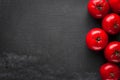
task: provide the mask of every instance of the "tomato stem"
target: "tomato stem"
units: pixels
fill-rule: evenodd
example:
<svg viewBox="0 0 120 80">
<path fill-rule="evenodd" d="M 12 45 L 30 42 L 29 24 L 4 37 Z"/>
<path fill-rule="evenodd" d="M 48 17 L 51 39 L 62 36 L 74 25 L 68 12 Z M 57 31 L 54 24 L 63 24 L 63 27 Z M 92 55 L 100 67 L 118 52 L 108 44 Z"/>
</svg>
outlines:
<svg viewBox="0 0 120 80">
<path fill-rule="evenodd" d="M 103 9 L 101 5 L 98 5 L 97 8 L 98 10 L 102 10 Z"/>
<path fill-rule="evenodd" d="M 120 52 L 116 50 L 115 53 L 116 56 L 120 57 Z"/>
<path fill-rule="evenodd" d="M 114 25 L 115 30 L 116 29 L 118 28 L 118 24 L 116 22 Z"/>
<path fill-rule="evenodd" d="M 96 41 L 100 41 L 101 39 L 102 38 L 98 37 L 97 36 Z"/>
<path fill-rule="evenodd" d="M 110 75 L 113 79 L 114 77 L 115 76 L 113 72 L 111 72 Z"/>
</svg>

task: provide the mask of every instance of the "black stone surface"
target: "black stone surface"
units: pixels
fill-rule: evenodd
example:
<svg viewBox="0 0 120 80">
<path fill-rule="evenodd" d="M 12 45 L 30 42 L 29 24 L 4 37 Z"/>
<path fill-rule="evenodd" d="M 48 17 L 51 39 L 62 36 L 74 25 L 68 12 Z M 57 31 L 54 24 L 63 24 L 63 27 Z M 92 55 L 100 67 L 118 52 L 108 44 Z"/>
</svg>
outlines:
<svg viewBox="0 0 120 80">
<path fill-rule="evenodd" d="M 0 80 L 101 80 L 99 74 L 99 69 L 100 65 L 101 65 L 106 62 L 106 61 L 103 56 L 103 52 L 95 52 L 90 50 L 86 47 L 85 40 L 86 33 L 91 29 L 95 27 L 100 27 L 100 21 L 98 22 L 89 15 L 87 11 L 87 4 L 88 0 L 0 0 Z"/>
</svg>

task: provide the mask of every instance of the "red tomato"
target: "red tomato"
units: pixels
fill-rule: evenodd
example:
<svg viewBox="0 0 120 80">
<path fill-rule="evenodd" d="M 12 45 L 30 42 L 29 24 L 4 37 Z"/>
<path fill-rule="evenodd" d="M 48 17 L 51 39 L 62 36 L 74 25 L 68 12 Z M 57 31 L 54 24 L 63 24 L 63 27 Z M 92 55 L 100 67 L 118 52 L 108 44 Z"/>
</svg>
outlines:
<svg viewBox="0 0 120 80">
<path fill-rule="evenodd" d="M 114 13 L 112 13 L 108 15 L 103 19 L 102 24 L 103 29 L 110 34 L 114 35 L 120 32 L 120 16 Z"/>
<path fill-rule="evenodd" d="M 105 0 L 90 0 L 88 3 L 88 11 L 91 15 L 92 16 L 97 19 L 103 18 L 108 12 L 110 7 L 109 6 L 108 2 Z"/>
<path fill-rule="evenodd" d="M 114 42 L 110 42 L 105 49 L 104 54 L 106 59 L 111 62 L 120 62 L 120 42 L 116 41 L 112 41 Z"/>
<path fill-rule="evenodd" d="M 92 29 L 87 33 L 86 38 L 86 43 L 89 49 L 90 48 L 92 50 L 98 51 L 104 49 L 108 42 L 108 36 L 105 32 L 105 31 L 99 28 L 94 28 Z"/>
<path fill-rule="evenodd" d="M 112 9 L 115 13 L 120 13 L 120 0 L 109 0 L 109 3 Z"/>
<path fill-rule="evenodd" d="M 100 68 L 100 74 L 102 78 L 102 80 L 119 80 L 120 75 L 120 71 L 119 67 L 115 64 L 111 63 L 105 63 L 107 64 L 103 64 Z"/>
</svg>

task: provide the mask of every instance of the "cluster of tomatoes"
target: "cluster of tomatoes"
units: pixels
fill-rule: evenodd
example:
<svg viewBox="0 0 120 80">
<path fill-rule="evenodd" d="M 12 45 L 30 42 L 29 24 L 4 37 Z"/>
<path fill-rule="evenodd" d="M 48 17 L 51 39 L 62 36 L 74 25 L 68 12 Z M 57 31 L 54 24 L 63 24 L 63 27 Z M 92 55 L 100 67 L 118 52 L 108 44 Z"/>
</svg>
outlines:
<svg viewBox="0 0 120 80">
<path fill-rule="evenodd" d="M 99 28 L 94 28 L 89 31 L 86 36 L 86 43 L 89 49 L 96 51 L 98 51 L 103 50 L 104 52 L 104 56 L 108 62 L 104 64 L 100 67 L 100 73 L 102 80 L 119 80 L 120 78 L 120 69 L 118 65 L 116 64 L 120 63 L 120 43 L 119 41 L 115 41 L 109 42 L 108 35 L 109 33 L 109 35 L 113 35 L 112 37 L 120 32 L 120 15 L 119 17 L 120 11 L 120 0 L 90 0 L 88 3 L 88 11 L 92 17 L 94 17 L 96 19 L 100 19 L 101 21 L 101 26 L 103 27 Z"/>
</svg>

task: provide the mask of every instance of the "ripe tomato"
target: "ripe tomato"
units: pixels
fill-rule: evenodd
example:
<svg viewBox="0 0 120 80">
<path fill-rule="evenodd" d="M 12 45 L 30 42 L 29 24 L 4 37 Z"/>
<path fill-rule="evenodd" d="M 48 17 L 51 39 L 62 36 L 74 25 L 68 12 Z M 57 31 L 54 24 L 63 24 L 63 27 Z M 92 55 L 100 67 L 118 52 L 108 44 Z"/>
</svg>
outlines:
<svg viewBox="0 0 120 80">
<path fill-rule="evenodd" d="M 115 64 L 111 63 L 107 63 L 103 64 L 100 68 L 100 74 L 102 78 L 102 80 L 119 80 L 120 76 L 120 71 L 119 67 Z"/>
<path fill-rule="evenodd" d="M 104 49 L 108 42 L 108 36 L 105 32 L 105 31 L 99 28 L 94 28 L 92 29 L 87 33 L 86 38 L 86 43 L 89 49 L 90 48 L 92 50 L 98 51 Z"/>
<path fill-rule="evenodd" d="M 112 41 L 114 42 L 110 42 L 105 49 L 104 54 L 106 59 L 111 62 L 120 62 L 120 42 L 116 41 Z"/>
<path fill-rule="evenodd" d="M 114 35 L 115 34 L 119 33 L 120 31 L 120 16 L 114 13 L 112 13 L 108 15 L 103 19 L 102 24 L 102 28 L 107 32 L 110 34 Z"/>
<path fill-rule="evenodd" d="M 105 0 L 90 0 L 88 3 L 88 11 L 91 15 L 92 16 L 97 19 L 103 18 L 108 12 L 110 7 L 109 6 L 108 2 Z"/>
<path fill-rule="evenodd" d="M 119 13 L 120 15 L 120 0 L 109 0 L 109 3 L 112 9 L 115 13 Z"/>
</svg>

